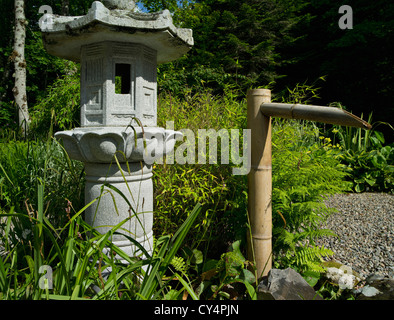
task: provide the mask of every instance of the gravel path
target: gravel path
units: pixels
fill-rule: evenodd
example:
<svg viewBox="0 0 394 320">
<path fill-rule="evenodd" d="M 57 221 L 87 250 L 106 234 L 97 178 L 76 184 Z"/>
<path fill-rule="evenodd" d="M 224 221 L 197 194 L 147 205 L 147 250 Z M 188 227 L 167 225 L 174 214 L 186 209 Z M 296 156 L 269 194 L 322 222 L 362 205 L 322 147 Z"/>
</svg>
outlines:
<svg viewBox="0 0 394 320">
<path fill-rule="evenodd" d="M 338 212 L 331 215 L 322 227 L 332 229 L 340 238 L 331 237 L 318 239 L 318 243 L 330 248 L 334 253 L 333 259 L 339 262 L 350 266 L 364 278 L 373 272 L 382 275 L 387 275 L 393 272 L 394 262 L 394 254 L 393 250 L 394 236 L 394 195 L 380 193 L 364 193 L 360 194 L 341 194 L 330 197 L 325 202 L 328 207 L 338 208 Z"/>
</svg>

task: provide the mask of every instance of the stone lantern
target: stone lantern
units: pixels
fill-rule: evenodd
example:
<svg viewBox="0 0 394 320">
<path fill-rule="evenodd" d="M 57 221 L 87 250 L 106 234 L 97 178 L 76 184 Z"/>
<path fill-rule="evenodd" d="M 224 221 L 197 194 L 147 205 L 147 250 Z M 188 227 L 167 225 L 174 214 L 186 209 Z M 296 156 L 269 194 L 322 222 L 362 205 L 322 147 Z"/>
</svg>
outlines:
<svg viewBox="0 0 394 320">
<path fill-rule="evenodd" d="M 85 220 L 102 234 L 126 219 L 130 218 L 122 227 L 120 232 L 133 238 L 142 244 L 148 252 L 152 250 L 153 199 L 152 166 L 154 160 L 172 151 L 176 140 L 182 133 L 157 127 L 157 64 L 172 61 L 184 55 L 193 45 L 192 30 L 177 28 L 173 25 L 171 16 L 168 10 L 156 13 L 139 13 L 131 11 L 135 5 L 133 1 L 117 0 L 103 0 L 103 3 L 95 1 L 86 15 L 74 17 L 53 15 L 49 17 L 52 24 L 42 30 L 44 46 L 49 53 L 59 57 L 81 63 L 81 128 L 56 133 L 54 137 L 61 139 L 70 158 L 84 162 L 86 175 L 85 200 L 87 204 L 98 198 L 85 212 Z M 112 242 L 131 256 L 140 254 L 128 239 L 121 235 L 114 235 Z"/>
</svg>

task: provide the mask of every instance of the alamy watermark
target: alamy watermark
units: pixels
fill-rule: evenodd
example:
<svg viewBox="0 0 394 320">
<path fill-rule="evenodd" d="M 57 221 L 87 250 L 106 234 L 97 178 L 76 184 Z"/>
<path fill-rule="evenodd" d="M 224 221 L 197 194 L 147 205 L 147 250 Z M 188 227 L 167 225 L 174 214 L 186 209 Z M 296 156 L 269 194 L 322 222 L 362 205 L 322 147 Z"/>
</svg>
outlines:
<svg viewBox="0 0 394 320">
<path fill-rule="evenodd" d="M 338 24 L 339 28 L 343 30 L 348 29 L 353 29 L 353 10 L 351 6 L 347 5 L 342 5 L 337 12 L 344 15 L 339 18 Z M 52 16 L 53 14 L 53 10 L 51 6 L 47 5 L 42 5 L 39 9 L 39 13 L 44 15 L 39 19 L 39 24 L 40 28 L 44 31 L 53 29 L 53 20 Z"/>
<path fill-rule="evenodd" d="M 196 134 L 192 129 L 181 129 L 180 131 L 184 136 L 176 139 L 183 142 L 170 152 L 166 156 L 156 160 L 155 154 L 166 154 L 164 139 L 163 134 L 146 133 L 144 138 L 151 139 L 157 139 L 159 143 L 148 145 L 144 154 L 144 161 L 148 164 L 152 164 L 155 162 L 158 164 L 174 164 L 174 163 L 181 164 L 230 164 L 230 160 L 233 165 L 232 172 L 235 175 L 245 175 L 249 173 L 250 169 L 251 149 L 250 150 L 251 133 L 250 129 L 241 130 L 237 129 L 222 129 L 218 131 L 214 129 L 198 129 Z M 166 130 L 174 130 L 174 121 L 166 121 Z M 219 139 L 220 141 L 220 159 L 218 152 Z M 242 147 L 242 156 L 240 151 Z"/>
<path fill-rule="evenodd" d="M 53 289 L 53 271 L 51 267 L 47 265 L 42 265 L 39 269 L 39 274 L 44 274 L 40 277 L 39 282 L 39 288 L 43 290 L 49 290 Z"/>
<path fill-rule="evenodd" d="M 353 29 L 353 11 L 351 6 L 347 5 L 343 5 L 339 8 L 338 13 L 340 14 L 344 14 L 342 15 L 338 22 L 339 28 L 343 30 L 348 29 Z"/>
<path fill-rule="evenodd" d="M 48 5 L 44 5 L 39 8 L 39 13 L 44 15 L 39 19 L 39 25 L 42 31 L 48 30 L 52 30 L 53 28 L 53 20 L 52 16 L 53 12 L 52 7 Z"/>
</svg>

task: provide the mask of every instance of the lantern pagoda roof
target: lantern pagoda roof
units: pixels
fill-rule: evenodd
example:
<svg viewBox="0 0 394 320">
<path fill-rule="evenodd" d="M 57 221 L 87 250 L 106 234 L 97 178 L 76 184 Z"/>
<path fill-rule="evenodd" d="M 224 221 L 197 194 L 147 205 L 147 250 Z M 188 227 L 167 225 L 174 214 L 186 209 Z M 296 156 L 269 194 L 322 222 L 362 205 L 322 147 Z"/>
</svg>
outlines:
<svg viewBox="0 0 394 320">
<path fill-rule="evenodd" d="M 168 10 L 155 13 L 148 13 L 134 12 L 130 10 L 117 9 L 111 10 L 107 8 L 100 1 L 94 1 L 87 14 L 83 16 L 69 16 L 47 15 L 47 19 L 50 23 L 41 28 L 45 49 L 52 55 L 77 62 L 81 60 L 81 46 L 106 41 L 111 41 L 129 43 L 142 44 L 157 51 L 157 62 L 162 63 L 169 62 L 180 57 L 189 51 L 194 43 L 191 29 L 178 28 L 173 25 L 171 14 Z"/>
</svg>

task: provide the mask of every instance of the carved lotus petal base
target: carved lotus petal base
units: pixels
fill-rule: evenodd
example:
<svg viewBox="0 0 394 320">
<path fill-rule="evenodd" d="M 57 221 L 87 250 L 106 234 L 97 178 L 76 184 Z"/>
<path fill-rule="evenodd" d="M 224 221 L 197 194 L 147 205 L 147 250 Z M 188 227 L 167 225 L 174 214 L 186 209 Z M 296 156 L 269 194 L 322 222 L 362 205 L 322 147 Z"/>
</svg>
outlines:
<svg viewBox="0 0 394 320">
<path fill-rule="evenodd" d="M 76 128 L 72 130 L 59 132 L 54 135 L 58 139 L 62 139 L 65 148 L 71 159 L 78 160 L 87 163 L 109 163 L 113 161 L 115 154 L 119 162 L 136 162 L 143 161 L 152 164 L 155 160 L 172 151 L 174 147 L 176 139 L 182 137 L 182 133 L 176 131 L 155 127 L 133 128 L 129 127 L 125 128 L 119 127 L 88 127 L 84 128 Z"/>
<path fill-rule="evenodd" d="M 126 237 L 131 237 L 142 244 L 147 251 L 151 252 L 153 244 L 152 230 L 153 222 L 153 198 L 152 165 L 155 160 L 172 151 L 177 138 L 182 137 L 182 133 L 155 127 L 134 128 L 108 127 L 88 127 L 55 133 L 55 137 L 62 140 L 64 147 L 71 159 L 85 162 L 86 181 L 85 188 L 85 203 L 92 203 L 85 211 L 85 219 L 87 223 L 103 234 L 124 222 L 117 235 L 112 236 L 112 241 L 127 254 L 131 256 L 141 256 L 141 251 Z M 116 156 L 120 165 L 114 162 Z"/>
</svg>

